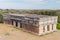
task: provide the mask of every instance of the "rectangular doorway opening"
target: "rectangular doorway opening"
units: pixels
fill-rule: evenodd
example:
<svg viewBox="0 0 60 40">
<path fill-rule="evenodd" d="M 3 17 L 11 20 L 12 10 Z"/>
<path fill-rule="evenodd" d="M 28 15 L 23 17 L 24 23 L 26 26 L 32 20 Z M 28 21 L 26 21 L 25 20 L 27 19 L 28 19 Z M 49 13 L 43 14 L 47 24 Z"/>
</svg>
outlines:
<svg viewBox="0 0 60 40">
<path fill-rule="evenodd" d="M 51 30 L 50 29 L 49 27 L 51 26 L 47 25 L 47 31 Z"/>
<path fill-rule="evenodd" d="M 16 27 L 18 27 L 18 22 L 16 22 Z"/>
<path fill-rule="evenodd" d="M 20 28 L 22 28 L 22 23 L 20 23 Z"/>
</svg>

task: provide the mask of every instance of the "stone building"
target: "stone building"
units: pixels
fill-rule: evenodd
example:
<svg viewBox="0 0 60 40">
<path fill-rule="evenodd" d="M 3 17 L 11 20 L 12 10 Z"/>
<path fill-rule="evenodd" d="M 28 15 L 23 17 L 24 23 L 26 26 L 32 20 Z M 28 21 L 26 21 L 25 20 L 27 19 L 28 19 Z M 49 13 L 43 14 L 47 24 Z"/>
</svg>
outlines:
<svg viewBox="0 0 60 40">
<path fill-rule="evenodd" d="M 4 23 L 12 25 L 18 28 L 20 28 L 26 30 L 28 32 L 33 33 L 39 35 L 41 35 L 52 32 L 57 30 L 56 27 L 58 17 L 56 16 L 51 16 L 43 15 L 31 14 L 3 14 Z"/>
</svg>

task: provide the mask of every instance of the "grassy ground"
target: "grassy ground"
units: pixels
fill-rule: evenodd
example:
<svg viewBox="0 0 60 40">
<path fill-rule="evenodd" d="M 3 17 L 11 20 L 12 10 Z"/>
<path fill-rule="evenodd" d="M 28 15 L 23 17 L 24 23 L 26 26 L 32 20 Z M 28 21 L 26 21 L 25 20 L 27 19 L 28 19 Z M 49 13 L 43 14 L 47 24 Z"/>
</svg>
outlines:
<svg viewBox="0 0 60 40">
<path fill-rule="evenodd" d="M 60 29 L 60 23 L 57 24 L 57 29 Z"/>
</svg>

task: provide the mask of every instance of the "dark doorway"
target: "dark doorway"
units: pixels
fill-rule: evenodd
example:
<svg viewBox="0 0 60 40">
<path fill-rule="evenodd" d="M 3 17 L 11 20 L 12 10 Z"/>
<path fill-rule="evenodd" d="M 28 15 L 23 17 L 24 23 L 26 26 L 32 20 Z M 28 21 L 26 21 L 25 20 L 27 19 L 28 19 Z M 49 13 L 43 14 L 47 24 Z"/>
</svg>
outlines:
<svg viewBox="0 0 60 40">
<path fill-rule="evenodd" d="M 45 32 L 45 26 L 43 26 L 43 32 Z"/>
<path fill-rule="evenodd" d="M 20 23 L 20 28 L 22 28 L 22 23 Z"/>
<path fill-rule="evenodd" d="M 16 27 L 18 27 L 18 22 L 16 20 Z"/>
<path fill-rule="evenodd" d="M 52 25 L 52 31 L 53 29 L 53 23 Z"/>
<path fill-rule="evenodd" d="M 49 25 L 47 25 L 47 31 L 49 31 Z"/>
</svg>

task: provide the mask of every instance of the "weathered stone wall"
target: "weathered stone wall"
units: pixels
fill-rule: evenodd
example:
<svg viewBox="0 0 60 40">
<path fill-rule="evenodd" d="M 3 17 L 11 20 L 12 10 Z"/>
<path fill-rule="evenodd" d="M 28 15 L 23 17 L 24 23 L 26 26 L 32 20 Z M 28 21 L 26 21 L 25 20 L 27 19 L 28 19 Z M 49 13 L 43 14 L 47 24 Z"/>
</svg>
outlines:
<svg viewBox="0 0 60 40">
<path fill-rule="evenodd" d="M 31 25 L 27 24 L 29 25 L 25 24 L 22 24 L 22 28 L 28 31 L 36 33 L 39 33 L 39 27 Z"/>
<path fill-rule="evenodd" d="M 39 35 L 48 33 L 58 30 L 56 29 L 57 21 L 58 17 L 53 17 L 55 16 L 51 17 L 45 18 L 45 22 L 44 20 L 41 20 L 44 18 L 41 19 L 39 23 Z M 45 32 L 43 32 L 43 27 L 45 27 Z M 48 27 L 47 29 L 48 26 L 49 24 L 49 31 L 47 31 Z M 53 30 L 52 28 L 53 26 Z"/>
<path fill-rule="evenodd" d="M 54 16 L 49 16 L 41 17 L 40 20 L 38 16 L 38 19 L 34 18 L 26 17 L 18 16 L 14 16 L 12 15 L 10 19 L 14 19 L 9 21 L 10 20 L 6 20 L 6 22 L 4 19 L 4 23 L 11 24 L 12 24 L 12 20 L 13 22 L 13 26 L 15 26 L 16 27 L 16 21 L 18 26 L 17 27 L 18 28 L 21 28 L 27 30 L 29 32 L 31 32 L 36 33 L 40 35 L 52 32 L 56 30 L 56 26 L 58 17 Z M 47 30 L 48 28 L 48 24 L 49 26 L 49 31 Z M 53 31 L 52 28 L 52 23 L 53 25 Z M 45 31 L 42 29 L 45 28 Z"/>
</svg>

